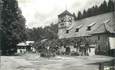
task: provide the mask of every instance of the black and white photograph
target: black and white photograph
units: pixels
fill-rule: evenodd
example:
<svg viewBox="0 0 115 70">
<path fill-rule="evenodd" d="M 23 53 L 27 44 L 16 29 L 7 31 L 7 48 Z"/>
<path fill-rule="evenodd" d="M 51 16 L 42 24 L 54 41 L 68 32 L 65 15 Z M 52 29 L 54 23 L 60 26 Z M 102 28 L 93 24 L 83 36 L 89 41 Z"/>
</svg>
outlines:
<svg viewBox="0 0 115 70">
<path fill-rule="evenodd" d="M 0 0 L 0 70 L 115 70 L 115 0 Z"/>
</svg>

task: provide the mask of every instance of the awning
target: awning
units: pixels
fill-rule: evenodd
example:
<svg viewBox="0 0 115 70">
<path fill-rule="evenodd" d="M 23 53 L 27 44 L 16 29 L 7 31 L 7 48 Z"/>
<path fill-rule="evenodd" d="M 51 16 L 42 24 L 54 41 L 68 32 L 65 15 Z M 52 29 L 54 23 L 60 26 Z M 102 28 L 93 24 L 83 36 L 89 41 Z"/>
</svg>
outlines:
<svg viewBox="0 0 115 70">
<path fill-rule="evenodd" d="M 26 43 L 22 43 L 24 42 L 17 44 L 17 46 L 27 46 Z"/>
</svg>

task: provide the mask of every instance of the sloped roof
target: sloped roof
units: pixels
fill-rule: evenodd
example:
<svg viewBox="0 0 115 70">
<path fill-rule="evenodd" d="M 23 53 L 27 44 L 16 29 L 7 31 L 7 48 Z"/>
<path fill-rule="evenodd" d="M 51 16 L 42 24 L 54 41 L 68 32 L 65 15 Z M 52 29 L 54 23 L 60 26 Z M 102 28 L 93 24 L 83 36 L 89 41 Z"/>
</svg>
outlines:
<svg viewBox="0 0 115 70">
<path fill-rule="evenodd" d="M 109 12 L 111 13 L 107 13 L 95 16 L 83 19 L 77 21 L 73 21 L 73 28 L 68 32 L 70 33 L 64 33 L 59 36 L 59 38 L 64 38 L 77 37 L 86 36 L 90 36 L 95 33 L 103 33 L 107 31 L 110 33 L 115 33 L 115 15 L 114 17 L 113 12 Z M 89 31 L 87 31 L 88 26 L 92 24 L 93 23 L 95 22 L 96 24 L 92 26 L 91 25 L 91 30 Z M 76 28 L 81 25 L 82 25 L 83 25 L 79 30 L 79 32 L 75 32 Z M 108 21 L 106 20 L 111 20 L 109 22 L 105 23 L 105 21 Z"/>
<path fill-rule="evenodd" d="M 94 30 L 89 34 L 96 34 L 105 33 L 109 33 L 109 32 L 106 27 L 106 24 L 102 24 L 98 27 L 96 27 L 98 28 Z"/>
<path fill-rule="evenodd" d="M 17 44 L 17 46 L 27 46 L 26 43 L 22 42 L 22 43 Z"/>
<path fill-rule="evenodd" d="M 65 10 L 65 11 L 58 15 L 58 17 L 61 17 L 67 15 L 74 16 L 67 10 Z"/>
<path fill-rule="evenodd" d="M 35 42 L 33 41 L 27 41 L 19 43 L 18 42 L 17 46 L 28 46 L 29 44 L 33 44 Z"/>
</svg>

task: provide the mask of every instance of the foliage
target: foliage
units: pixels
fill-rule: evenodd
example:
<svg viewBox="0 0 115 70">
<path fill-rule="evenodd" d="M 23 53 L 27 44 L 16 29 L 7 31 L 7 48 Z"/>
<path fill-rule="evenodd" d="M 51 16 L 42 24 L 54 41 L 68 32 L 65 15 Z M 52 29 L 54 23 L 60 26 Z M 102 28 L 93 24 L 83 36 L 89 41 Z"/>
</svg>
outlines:
<svg viewBox="0 0 115 70">
<path fill-rule="evenodd" d="M 47 26 L 43 28 L 41 27 L 31 29 L 27 29 L 28 36 L 28 40 L 40 41 L 44 39 L 51 39 L 49 40 L 53 39 L 57 39 L 58 37 L 57 32 L 58 34 L 58 24 L 53 24 L 53 23 L 49 26 Z"/>
<path fill-rule="evenodd" d="M 56 53 L 58 49 L 58 41 L 56 39 L 50 40 L 46 39 L 42 39 L 44 40 L 38 41 L 34 44 L 34 46 L 41 55 L 42 57 L 46 57 L 55 56 Z"/>
<path fill-rule="evenodd" d="M 87 9 L 89 10 L 84 10 L 82 14 L 79 10 L 77 20 L 89 17 L 101 14 L 114 11 L 115 7 L 115 2 L 114 4 L 113 0 L 109 0 L 108 4 L 105 0 L 100 6 L 98 6 L 96 5 L 90 8 Z"/>
<path fill-rule="evenodd" d="M 22 13 L 18 6 L 18 2 L 15 0 L 1 0 L 3 1 L 2 5 L 3 3 L 3 7 L 1 17 L 2 21 L 1 26 L 1 32 L 2 36 L 1 34 L 2 40 L 1 38 L 2 46 L 1 44 L 2 48 L 1 46 L 2 52 L 4 54 L 11 54 L 15 52 L 16 50 L 16 44 L 18 44 L 20 42 L 25 40 L 26 39 L 25 26 L 25 19 L 22 15 Z"/>
</svg>

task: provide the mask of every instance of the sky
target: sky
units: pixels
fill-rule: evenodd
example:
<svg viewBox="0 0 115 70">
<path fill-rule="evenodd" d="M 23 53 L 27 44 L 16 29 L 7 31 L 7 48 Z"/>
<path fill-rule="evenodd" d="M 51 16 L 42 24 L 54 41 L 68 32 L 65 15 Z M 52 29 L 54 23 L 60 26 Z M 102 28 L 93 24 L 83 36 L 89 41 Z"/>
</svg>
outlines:
<svg viewBox="0 0 115 70">
<path fill-rule="evenodd" d="M 75 12 L 76 16 L 78 11 L 83 11 L 84 9 L 88 10 L 86 9 L 89 8 L 95 5 L 100 5 L 104 0 L 18 0 L 19 6 L 21 8 L 23 16 L 25 17 L 26 21 L 26 26 L 29 28 L 43 27 L 51 24 L 52 23 L 57 23 L 58 17 L 57 19 L 57 15 L 58 15 L 64 11 L 65 10 L 67 10 L 72 13 Z M 106 0 L 107 1 L 109 0 Z"/>
</svg>

